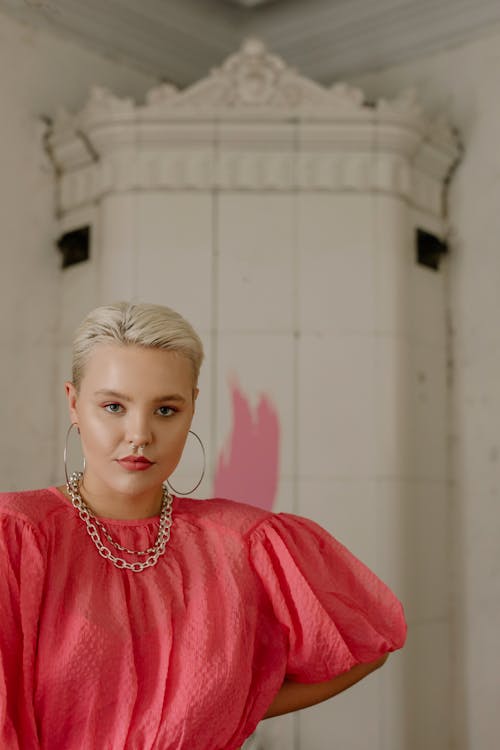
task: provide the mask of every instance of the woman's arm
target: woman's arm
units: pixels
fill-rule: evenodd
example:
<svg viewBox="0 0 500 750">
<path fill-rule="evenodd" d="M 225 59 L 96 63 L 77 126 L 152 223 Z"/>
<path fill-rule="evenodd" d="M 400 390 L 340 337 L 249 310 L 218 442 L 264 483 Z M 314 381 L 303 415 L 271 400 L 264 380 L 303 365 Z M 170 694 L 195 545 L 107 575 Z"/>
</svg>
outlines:
<svg viewBox="0 0 500 750">
<path fill-rule="evenodd" d="M 386 653 L 382 658 L 370 663 L 357 665 L 350 670 L 326 682 L 309 684 L 285 681 L 263 718 L 269 718 L 295 711 L 317 704 L 347 689 L 384 664 L 388 657 Z"/>
</svg>

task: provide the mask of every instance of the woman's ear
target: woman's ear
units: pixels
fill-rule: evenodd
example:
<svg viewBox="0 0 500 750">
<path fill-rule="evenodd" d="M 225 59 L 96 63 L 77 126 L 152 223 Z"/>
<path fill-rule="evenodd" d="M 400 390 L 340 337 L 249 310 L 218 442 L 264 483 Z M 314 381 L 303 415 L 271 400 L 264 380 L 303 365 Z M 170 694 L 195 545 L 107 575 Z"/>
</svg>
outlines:
<svg viewBox="0 0 500 750">
<path fill-rule="evenodd" d="M 70 418 L 71 423 L 78 423 L 77 400 L 77 395 L 76 390 L 73 384 L 69 380 L 64 384 L 68 402 L 68 406 Z"/>
</svg>

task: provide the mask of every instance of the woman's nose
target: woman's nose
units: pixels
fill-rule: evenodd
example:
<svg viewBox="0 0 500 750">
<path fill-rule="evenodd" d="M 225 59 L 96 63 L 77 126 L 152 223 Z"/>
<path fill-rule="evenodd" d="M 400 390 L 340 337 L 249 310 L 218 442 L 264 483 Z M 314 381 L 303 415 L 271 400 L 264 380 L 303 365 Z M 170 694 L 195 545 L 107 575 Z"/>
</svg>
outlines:
<svg viewBox="0 0 500 750">
<path fill-rule="evenodd" d="M 150 444 L 152 437 L 151 425 L 148 418 L 138 415 L 131 418 L 128 424 L 127 435 L 127 441 L 137 446 Z"/>
</svg>

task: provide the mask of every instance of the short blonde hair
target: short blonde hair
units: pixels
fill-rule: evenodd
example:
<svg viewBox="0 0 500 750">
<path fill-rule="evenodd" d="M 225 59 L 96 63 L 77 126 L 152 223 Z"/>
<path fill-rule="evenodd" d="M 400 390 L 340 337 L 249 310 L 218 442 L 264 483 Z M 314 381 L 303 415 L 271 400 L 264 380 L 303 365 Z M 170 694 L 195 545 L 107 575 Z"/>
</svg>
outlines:
<svg viewBox="0 0 500 750">
<path fill-rule="evenodd" d="M 74 386 L 78 394 L 87 363 L 93 348 L 99 344 L 109 344 L 132 345 L 169 350 L 181 353 L 189 359 L 192 365 L 194 386 L 196 386 L 200 369 L 204 356 L 203 346 L 200 338 L 188 321 L 175 311 L 168 307 L 156 304 L 121 301 L 93 309 L 83 320 L 75 331 L 72 353 L 72 378 Z"/>
</svg>

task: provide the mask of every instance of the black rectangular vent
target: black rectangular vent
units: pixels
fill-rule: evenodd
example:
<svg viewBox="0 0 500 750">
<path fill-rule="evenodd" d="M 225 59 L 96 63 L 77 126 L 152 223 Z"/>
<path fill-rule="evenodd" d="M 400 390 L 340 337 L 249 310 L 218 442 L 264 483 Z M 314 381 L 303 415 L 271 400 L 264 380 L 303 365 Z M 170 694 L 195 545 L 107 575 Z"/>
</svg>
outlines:
<svg viewBox="0 0 500 750">
<path fill-rule="evenodd" d="M 418 264 L 428 267 L 434 270 L 439 270 L 440 261 L 442 256 L 448 252 L 448 247 L 446 243 L 442 241 L 436 236 L 417 227 L 416 232 L 416 240 L 417 260 Z"/>
<path fill-rule="evenodd" d="M 67 232 L 60 236 L 57 241 L 57 245 L 62 254 L 62 267 L 63 269 L 75 264 L 88 260 L 90 255 L 90 226 L 85 226 Z"/>
</svg>

